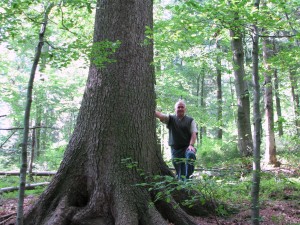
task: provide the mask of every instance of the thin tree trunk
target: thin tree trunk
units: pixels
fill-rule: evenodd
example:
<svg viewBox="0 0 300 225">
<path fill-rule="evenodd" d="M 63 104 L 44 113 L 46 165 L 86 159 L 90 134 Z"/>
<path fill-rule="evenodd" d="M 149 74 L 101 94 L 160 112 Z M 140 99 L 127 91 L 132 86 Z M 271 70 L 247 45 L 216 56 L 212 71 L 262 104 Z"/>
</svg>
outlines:
<svg viewBox="0 0 300 225">
<path fill-rule="evenodd" d="M 164 127 L 162 123 L 159 124 L 160 132 L 160 141 L 159 145 L 161 152 L 162 156 L 166 155 L 165 154 L 164 141 L 165 140 L 164 135 L 165 130 L 164 132 L 165 125 Z"/>
<path fill-rule="evenodd" d="M 272 49 L 270 48 L 271 44 L 270 40 L 268 38 L 264 38 L 263 41 L 263 57 L 265 69 L 264 76 L 265 92 L 264 96 L 265 106 L 265 112 L 266 130 L 265 128 L 266 134 L 266 142 L 265 159 L 267 163 L 274 164 L 274 165 L 277 163 L 276 152 L 275 136 L 274 129 L 274 120 L 273 99 L 273 92 L 272 77 L 273 71 L 270 67 L 268 60 L 272 55 Z"/>
<path fill-rule="evenodd" d="M 292 29 L 294 35 L 296 36 L 298 33 L 298 32 L 294 27 L 294 26 L 291 22 L 290 17 L 289 19 L 289 15 L 286 11 L 285 14 L 287 20 L 289 24 L 291 29 Z M 296 46 L 298 46 L 299 48 L 300 44 L 298 38 L 296 38 L 295 41 Z"/>
<path fill-rule="evenodd" d="M 41 126 L 42 122 L 42 114 L 43 108 L 42 100 L 39 98 L 44 98 L 40 96 L 43 95 L 45 95 L 45 90 L 37 90 L 36 94 L 35 92 L 36 110 L 35 126 Z M 40 74 L 41 76 L 39 81 L 42 83 L 45 81 L 44 73 L 45 73 L 47 58 L 48 58 L 49 46 L 50 45 L 43 45 L 41 55 L 41 60 L 39 68 Z M 35 144 L 34 146 L 35 148 L 34 157 L 38 159 L 40 157 L 41 151 L 41 129 L 35 129 L 35 141 L 34 139 Z"/>
<path fill-rule="evenodd" d="M 201 88 L 200 82 L 201 80 L 201 72 L 200 72 L 197 77 L 197 87 L 196 91 L 197 101 L 197 107 L 200 108 L 201 102 L 201 93 L 203 92 L 200 92 Z M 202 134 L 202 127 L 200 127 L 200 133 L 199 137 L 197 134 L 197 141 L 201 146 L 202 144 L 202 139 L 203 141 Z"/>
<path fill-rule="evenodd" d="M 36 128 L 32 130 L 32 136 L 31 151 L 29 163 L 28 173 L 29 175 L 29 179 L 32 183 L 33 180 L 34 182 L 32 172 L 33 168 L 33 164 L 35 156 L 35 145 L 36 135 L 36 131 L 37 129 Z"/>
<path fill-rule="evenodd" d="M 232 115 L 234 119 L 234 121 L 237 125 L 237 119 L 235 111 L 235 106 L 234 102 L 236 101 L 234 91 L 235 93 L 234 88 L 235 90 L 234 86 L 235 86 L 231 76 L 230 77 L 229 82 L 230 86 L 231 102 L 232 102 L 231 107 Z"/>
<path fill-rule="evenodd" d="M 231 42 L 231 46 L 233 54 L 233 66 L 235 78 L 235 82 L 237 98 L 237 102 L 238 110 L 237 115 L 238 137 L 238 145 L 241 156 L 251 156 L 253 152 L 253 145 L 251 129 L 250 114 L 250 107 L 249 92 L 247 83 L 245 80 L 244 59 L 243 40 L 242 34 L 240 28 L 233 28 L 230 30 Z M 238 16 L 236 16 L 236 20 L 239 20 Z"/>
<path fill-rule="evenodd" d="M 200 87 L 201 73 L 199 73 L 197 77 L 197 87 L 196 91 L 197 101 L 197 107 L 200 107 L 200 100 L 201 102 L 200 95 Z"/>
<path fill-rule="evenodd" d="M 39 41 L 34 58 L 29 80 L 28 84 L 27 97 L 25 112 L 24 119 L 24 129 L 22 147 L 22 159 L 20 171 L 20 181 L 18 201 L 17 216 L 17 225 L 23 225 L 23 215 L 24 209 L 23 209 L 25 190 L 26 181 L 27 161 L 27 149 L 29 130 L 30 112 L 32 100 L 32 94 L 34 79 L 36 71 L 39 61 L 43 44 L 44 44 L 44 37 L 48 20 L 48 16 L 51 10 L 54 5 L 52 2 L 46 9 L 42 26 L 39 35 Z"/>
<path fill-rule="evenodd" d="M 260 165 L 260 157 L 261 135 L 261 125 L 260 102 L 260 96 L 259 71 L 259 32 L 258 28 L 255 23 L 253 26 L 253 32 L 252 36 L 253 44 L 252 59 L 253 63 L 252 75 L 252 79 L 254 91 L 253 98 L 254 96 L 253 105 L 254 128 L 253 145 L 253 175 L 252 179 L 251 200 L 251 205 L 252 211 L 251 215 L 252 225 L 259 225 L 260 219 L 259 191 L 260 189 L 260 174 L 261 170 Z M 259 9 L 260 0 L 256 0 L 253 6 Z"/>
<path fill-rule="evenodd" d="M 281 108 L 281 102 L 279 88 L 279 84 L 278 71 L 275 67 L 274 72 L 274 85 L 275 97 L 275 101 L 277 117 L 277 124 L 279 138 L 281 136 L 283 136 L 283 120 Z M 273 53 L 276 54 L 277 54 L 276 43 L 274 38 L 273 43 Z"/>
<path fill-rule="evenodd" d="M 200 90 L 200 109 L 203 111 L 205 111 L 206 107 L 205 98 L 205 73 L 203 73 L 200 77 L 201 80 L 200 81 L 201 85 Z M 206 126 L 202 125 L 200 127 L 200 143 L 201 145 L 203 141 L 203 137 L 206 136 Z"/>
<path fill-rule="evenodd" d="M 217 113 L 218 127 L 217 138 L 221 140 L 222 140 L 223 128 L 222 130 L 223 125 L 223 121 L 222 116 L 223 112 L 221 111 L 223 110 L 222 107 L 223 102 L 222 99 L 222 75 L 220 67 L 221 65 L 221 59 L 218 55 L 217 58 L 217 69 L 216 67 L 217 75 Z M 220 50 L 221 50 L 221 48 L 218 40 L 217 43 L 217 49 Z"/>
<path fill-rule="evenodd" d="M 35 154 L 34 156 L 38 159 L 40 157 L 41 153 L 41 129 L 37 128 L 39 129 L 35 129 Z M 42 125 L 41 116 L 41 111 L 38 110 L 37 113 L 40 115 L 37 115 L 36 122 L 35 120 L 36 126 L 40 126 Z"/>
<path fill-rule="evenodd" d="M 279 84 L 278 75 L 278 71 L 276 68 L 274 71 L 274 84 L 275 96 L 275 100 L 277 116 L 278 120 L 277 119 L 278 129 L 278 134 L 279 136 L 283 136 L 283 126 L 281 106 L 281 101 L 279 93 Z"/>
<path fill-rule="evenodd" d="M 297 136 L 300 136 L 300 109 L 299 100 L 298 87 L 298 83 L 297 85 L 298 80 L 295 73 L 296 69 L 295 68 L 291 68 L 289 72 L 289 76 L 291 84 L 291 88 L 292 98 L 294 110 L 294 119 L 296 128 L 296 132 Z M 294 27 L 290 20 L 289 15 L 288 13 L 285 13 L 286 18 L 295 36 L 299 33 L 298 32 Z M 299 41 L 298 39 L 295 39 L 295 45 L 299 47 L 300 46 Z"/>
<path fill-rule="evenodd" d="M 289 77 L 291 85 L 291 89 L 292 99 L 294 111 L 294 118 L 296 130 L 296 133 L 299 137 L 300 135 L 300 115 L 299 94 L 297 93 L 298 91 L 298 86 L 297 82 L 298 82 L 297 78 L 293 69 L 290 69 L 289 73 Z"/>
</svg>

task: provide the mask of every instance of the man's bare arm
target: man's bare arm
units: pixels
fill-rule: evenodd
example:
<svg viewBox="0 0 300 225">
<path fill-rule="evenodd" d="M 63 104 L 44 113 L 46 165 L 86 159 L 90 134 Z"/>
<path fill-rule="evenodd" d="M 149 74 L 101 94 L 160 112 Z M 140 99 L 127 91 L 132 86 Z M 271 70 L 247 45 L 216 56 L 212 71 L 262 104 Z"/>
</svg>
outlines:
<svg viewBox="0 0 300 225">
<path fill-rule="evenodd" d="M 196 132 L 193 132 L 191 136 L 190 143 L 190 145 L 194 146 L 197 138 L 197 136 Z"/>
<path fill-rule="evenodd" d="M 155 111 L 155 117 L 159 119 L 160 119 L 161 122 L 166 123 L 167 119 L 168 121 L 168 116 L 158 111 Z"/>
</svg>

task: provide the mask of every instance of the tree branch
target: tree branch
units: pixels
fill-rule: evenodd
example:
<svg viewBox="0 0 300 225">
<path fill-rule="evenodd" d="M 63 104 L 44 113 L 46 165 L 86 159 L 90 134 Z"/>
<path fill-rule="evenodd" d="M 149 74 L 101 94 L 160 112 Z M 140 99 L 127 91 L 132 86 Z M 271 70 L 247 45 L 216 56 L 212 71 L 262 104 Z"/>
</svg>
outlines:
<svg viewBox="0 0 300 225">
<path fill-rule="evenodd" d="M 29 129 L 38 129 L 42 128 L 51 129 L 58 129 L 58 128 L 43 126 L 35 126 L 33 127 L 29 127 Z M 21 130 L 25 128 L 20 127 L 13 127 L 11 128 L 0 128 L 0 130 Z"/>
<path fill-rule="evenodd" d="M 259 35 L 259 37 L 266 38 L 289 38 L 297 36 L 295 35 Z"/>
<path fill-rule="evenodd" d="M 16 133 L 16 130 L 14 130 L 9 136 L 0 146 L 1 149 L 7 141 Z"/>
<path fill-rule="evenodd" d="M 39 172 L 32 172 L 31 174 L 34 176 L 52 176 L 56 174 L 56 172 L 54 171 L 43 171 Z M 19 176 L 20 174 L 20 172 L 19 171 L 15 171 L 5 172 L 0 171 L 0 175 L 3 176 Z"/>
<path fill-rule="evenodd" d="M 51 48 L 56 49 L 61 49 L 61 48 L 54 47 L 49 41 L 43 41 L 51 47 Z M 66 50 L 62 49 L 63 50 L 65 51 Z"/>
<path fill-rule="evenodd" d="M 49 184 L 51 182 L 41 182 L 43 183 L 27 184 L 26 183 L 25 189 L 28 190 L 32 190 L 39 186 L 45 186 Z M 2 188 L 0 189 L 0 193 L 9 192 L 15 191 L 19 190 L 19 187 L 5 187 L 7 188 Z"/>
</svg>

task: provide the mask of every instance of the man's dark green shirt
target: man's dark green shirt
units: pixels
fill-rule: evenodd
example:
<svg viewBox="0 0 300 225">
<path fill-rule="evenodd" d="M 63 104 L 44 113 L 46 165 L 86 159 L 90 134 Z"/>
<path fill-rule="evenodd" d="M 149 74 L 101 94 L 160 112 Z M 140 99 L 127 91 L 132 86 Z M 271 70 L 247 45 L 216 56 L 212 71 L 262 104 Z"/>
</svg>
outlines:
<svg viewBox="0 0 300 225">
<path fill-rule="evenodd" d="M 194 119 L 186 115 L 181 119 L 174 115 L 169 115 L 169 120 L 167 126 L 169 130 L 169 144 L 172 148 L 177 149 L 186 148 L 189 146 L 191 137 L 191 124 L 193 120 Z"/>
</svg>

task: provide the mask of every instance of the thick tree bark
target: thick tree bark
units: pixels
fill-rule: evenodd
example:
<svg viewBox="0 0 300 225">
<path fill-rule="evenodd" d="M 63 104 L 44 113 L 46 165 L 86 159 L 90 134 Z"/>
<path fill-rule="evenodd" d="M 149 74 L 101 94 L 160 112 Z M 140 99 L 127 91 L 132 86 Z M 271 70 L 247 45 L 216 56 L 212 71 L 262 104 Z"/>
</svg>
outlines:
<svg viewBox="0 0 300 225">
<path fill-rule="evenodd" d="M 196 224 L 190 216 L 180 208 L 174 208 L 176 201 L 174 197 L 169 203 L 152 202 L 156 195 L 145 187 L 135 185 L 146 181 L 142 173 L 149 179 L 154 175 L 172 175 L 163 160 L 157 144 L 155 130 L 156 122 L 154 116 L 155 105 L 153 55 L 152 41 L 145 36 L 146 27 L 152 28 L 152 0 L 110 1 L 98 0 L 95 22 L 94 43 L 120 42 L 120 46 L 109 56 L 111 60 L 100 67 L 93 63 L 96 58 L 92 59 L 85 91 L 76 126 L 67 148 L 61 165 L 56 175 L 45 192 L 40 196 L 39 200 L 29 212 L 26 218 L 26 225 L 47 224 L 56 225 L 83 224 L 150 225 L 154 224 L 167 225 L 167 220 L 175 224 L 186 225 Z M 205 204 L 198 212 L 205 211 Z"/>
<path fill-rule="evenodd" d="M 263 55 L 264 65 L 266 70 L 264 73 L 265 92 L 264 96 L 265 106 L 266 136 L 266 142 L 265 159 L 267 163 L 274 164 L 274 165 L 277 163 L 276 152 L 275 136 L 274 129 L 274 120 L 273 99 L 273 93 L 272 76 L 271 76 L 273 73 L 268 62 L 268 61 L 272 54 L 272 49 L 270 48 L 271 44 L 270 40 L 268 38 L 264 38 L 263 41 Z"/>
<path fill-rule="evenodd" d="M 231 42 L 231 46 L 233 54 L 233 64 L 235 79 L 235 84 L 236 90 L 238 111 L 237 114 L 238 138 L 238 145 L 241 156 L 251 156 L 253 152 L 253 145 L 251 129 L 250 114 L 250 107 L 249 92 L 247 83 L 245 79 L 244 60 L 244 54 L 242 38 L 242 34 L 239 28 L 234 28 L 230 30 Z M 236 20 L 240 19 L 237 16 Z"/>
</svg>

